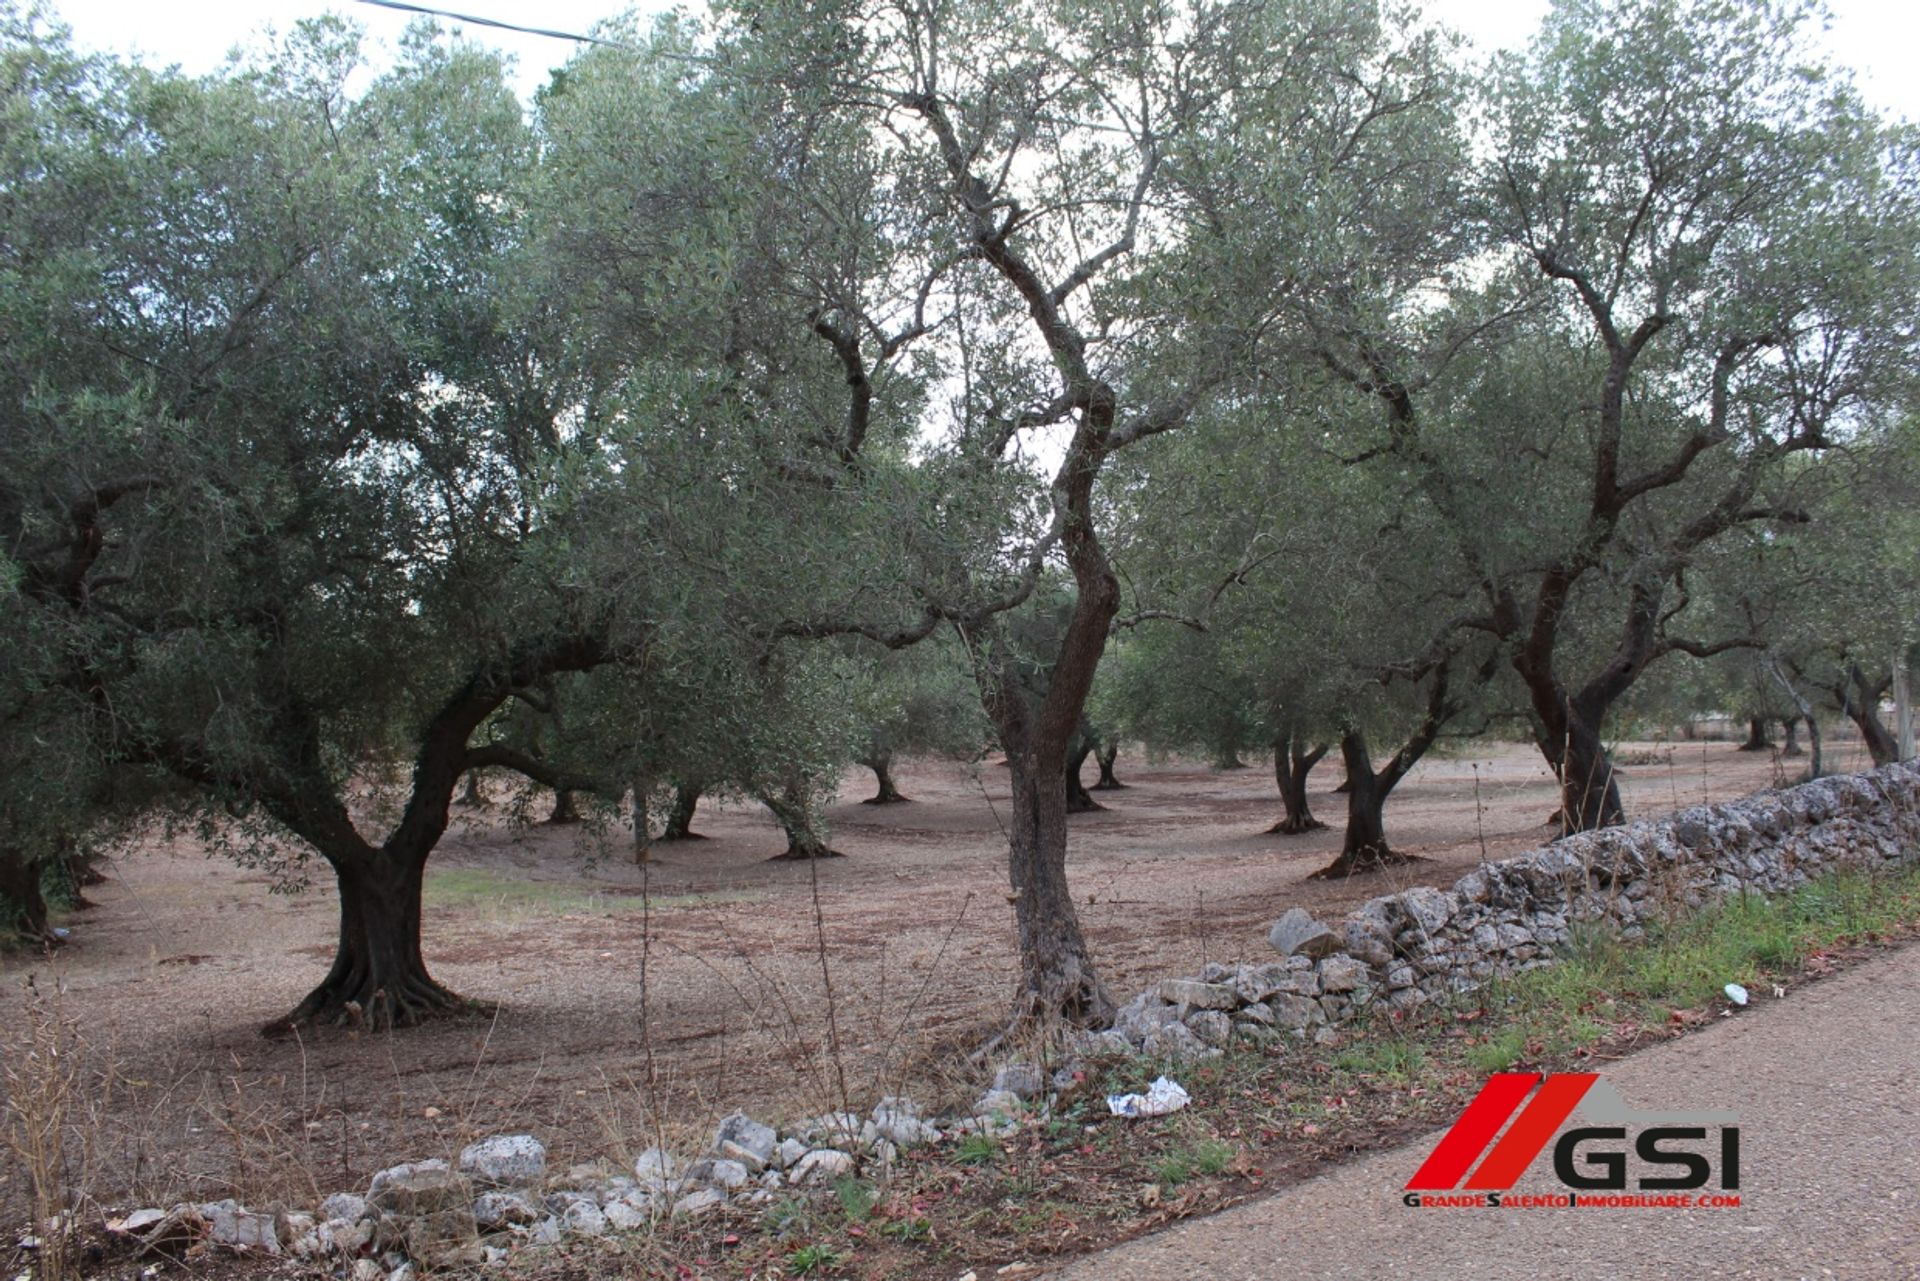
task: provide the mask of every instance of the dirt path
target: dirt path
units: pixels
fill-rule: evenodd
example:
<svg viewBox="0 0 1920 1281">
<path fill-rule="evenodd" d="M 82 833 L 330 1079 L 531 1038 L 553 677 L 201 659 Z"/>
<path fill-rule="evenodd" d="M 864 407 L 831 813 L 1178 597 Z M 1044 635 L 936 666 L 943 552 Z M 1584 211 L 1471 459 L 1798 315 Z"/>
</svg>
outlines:
<svg viewBox="0 0 1920 1281">
<path fill-rule="evenodd" d="M 313 1179 L 326 1191 L 355 1186 L 388 1158 L 447 1153 L 476 1133 L 528 1129 L 547 1138 L 557 1162 L 648 1147 L 654 1125 L 705 1125 L 731 1105 L 778 1117 L 825 1111 L 845 1092 L 856 1101 L 903 1090 L 931 1104 L 971 1095 L 977 1084 L 949 1078 L 955 1050 L 977 1044 L 1006 1005 L 1016 962 L 999 818 L 1007 805 L 1004 770 L 918 762 L 899 772 L 911 805 L 862 806 L 871 778 L 851 776 L 832 812 L 834 844 L 850 856 L 813 866 L 766 862 L 781 842 L 756 806 L 703 807 L 695 826 L 711 839 L 663 847 L 655 865 L 634 867 L 620 832 L 512 827 L 494 810 L 469 816 L 436 853 L 428 875 L 425 951 L 435 975 L 461 993 L 499 1005 L 499 1015 L 365 1039 L 331 1031 L 296 1042 L 263 1042 L 255 1029 L 293 1005 L 329 962 L 336 912 L 326 883 L 294 896 L 187 841 L 142 840 L 122 853 L 56 961 L 0 960 L 0 1021 L 21 1019 L 29 974 L 85 1029 L 93 1056 L 120 1080 L 98 1178 L 103 1189 L 137 1187 L 151 1199 Z M 1410 883 L 1450 881 L 1483 857 L 1508 857 L 1547 838 L 1553 784 L 1530 748 L 1498 744 L 1420 766 L 1387 809 L 1391 839 L 1428 860 L 1383 876 L 1333 884 L 1304 880 L 1337 850 L 1337 829 L 1294 838 L 1263 835 L 1278 809 L 1270 772 L 1122 759 L 1128 790 L 1098 794 L 1111 810 L 1075 818 L 1070 874 L 1097 961 L 1121 1000 L 1152 977 L 1261 954 L 1266 922 L 1296 903 L 1328 912 Z M 1625 748 L 1627 805 L 1635 815 L 1730 798 L 1782 780 L 1782 763 L 1719 742 Z M 1315 812 L 1337 826 L 1336 770 L 1316 774 Z M 836 1018 L 828 1025 L 824 951 Z"/>
<path fill-rule="evenodd" d="M 1637 1109 L 1737 1110 L 1742 1148 L 1741 1204 L 1738 1209 L 1418 1210 L 1401 1205 L 1400 1189 L 1437 1142 L 1438 1134 L 1362 1160 L 1268 1198 L 1076 1261 L 1051 1275 L 1061 1281 L 1184 1281 L 1197 1276 L 1226 1281 L 1376 1281 L 1380 1277 L 1640 1281 L 1681 1277 L 1773 1281 L 1808 1278 L 1908 1281 L 1920 1276 L 1920 1155 L 1913 1100 L 1920 1083 L 1920 1055 L 1912 1032 L 1920 1014 L 1920 946 L 1910 946 L 1795 997 L 1631 1056 L 1601 1075 Z M 1541 1157 L 1514 1191 L 1563 1191 Z"/>
</svg>

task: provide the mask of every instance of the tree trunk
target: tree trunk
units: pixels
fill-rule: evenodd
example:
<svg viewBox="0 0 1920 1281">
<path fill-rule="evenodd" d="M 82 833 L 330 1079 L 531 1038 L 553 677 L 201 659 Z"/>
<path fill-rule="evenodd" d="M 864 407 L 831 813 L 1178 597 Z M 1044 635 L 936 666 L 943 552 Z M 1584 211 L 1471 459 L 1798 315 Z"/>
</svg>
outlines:
<svg viewBox="0 0 1920 1281">
<path fill-rule="evenodd" d="M 303 1026 L 362 1026 L 375 1030 L 411 1026 L 435 1015 L 464 1007 L 467 1003 L 433 980 L 423 961 L 420 940 L 425 851 L 410 856 L 387 853 L 334 859 L 340 906 L 340 925 L 335 960 L 326 978 L 288 1015 L 263 1029 L 269 1035 L 282 1034 Z"/>
<path fill-rule="evenodd" d="M 1310 879 L 1340 879 L 1416 861 L 1413 857 L 1391 850 L 1384 833 L 1384 803 L 1397 778 L 1390 771 L 1384 776 L 1374 770 L 1363 734 L 1351 729 L 1342 736 L 1341 747 L 1349 784 L 1347 821 L 1340 855 L 1331 863 L 1313 874 Z"/>
<path fill-rule="evenodd" d="M 481 771 L 474 769 L 466 772 L 463 791 L 458 802 L 462 806 L 476 809 L 488 807 L 490 803 L 482 788 Z"/>
<path fill-rule="evenodd" d="M 49 909 L 42 890 L 42 870 L 38 862 L 14 850 L 0 850 L 0 924 L 18 938 L 39 945 L 49 945 L 56 941 L 51 929 Z"/>
<path fill-rule="evenodd" d="M 761 800 L 778 821 L 787 839 L 787 848 L 769 861 L 798 861 L 843 857 L 842 853 L 833 849 L 818 830 L 812 810 L 798 787 L 789 787 L 779 794 L 763 796 Z"/>
<path fill-rule="evenodd" d="M 1090 790 L 1097 791 L 1123 790 L 1129 786 L 1116 778 L 1115 765 L 1119 745 L 1117 740 L 1110 740 L 1103 743 L 1094 754 L 1098 766 L 1099 776 L 1097 781 Z"/>
<path fill-rule="evenodd" d="M 664 824 L 663 830 L 656 843 L 707 839 L 702 835 L 693 831 L 691 827 L 702 792 L 699 786 L 681 784 L 676 786 L 674 799 Z"/>
<path fill-rule="evenodd" d="M 1063 768 L 1065 809 L 1070 814 L 1101 811 L 1106 808 L 1093 799 L 1083 782 L 1082 775 L 1084 763 L 1093 750 L 1094 740 L 1079 735 L 1069 751 Z"/>
<path fill-rule="evenodd" d="M 1799 717 L 1794 717 L 1780 718 L 1784 736 L 1781 751 L 1782 757 L 1796 758 L 1805 754 L 1799 742 L 1798 735 Z"/>
<path fill-rule="evenodd" d="M 1575 715 L 1568 718 L 1560 765 L 1562 835 L 1595 830 L 1625 822 L 1624 809 L 1618 788 L 1616 771 L 1594 724 L 1599 719 Z"/>
<path fill-rule="evenodd" d="M 1012 1027 L 1046 1026 L 1057 1020 L 1073 1025 L 1098 1026 L 1111 1019 L 1116 1006 L 1097 976 L 1078 921 L 1066 875 L 1067 796 L 1058 784 L 1065 762 L 1045 760 L 1031 749 L 1010 752 L 1012 797 L 1009 832 L 1009 874 L 1021 956 L 1021 977 Z"/>
<path fill-rule="evenodd" d="M 1767 732 L 1767 718 L 1752 715 L 1749 719 L 1748 739 L 1736 750 L 1747 752 L 1757 752 L 1770 751 L 1773 746 Z"/>
<path fill-rule="evenodd" d="M 1891 682 L 1890 677 L 1871 685 L 1857 664 L 1850 664 L 1843 678 L 1839 701 L 1843 712 L 1852 720 L 1861 733 L 1873 764 L 1877 767 L 1899 760 L 1898 742 L 1879 717 L 1879 704 Z"/>
<path fill-rule="evenodd" d="M 875 796 L 865 799 L 864 804 L 875 805 L 906 803 L 911 800 L 898 791 L 890 769 L 892 758 L 891 753 L 881 753 L 865 759 L 862 763 L 875 774 L 877 789 Z"/>
<path fill-rule="evenodd" d="M 555 791 L 554 804 L 551 813 L 545 821 L 548 825 L 566 825 L 578 823 L 581 819 L 573 792 L 563 788 Z"/>
<path fill-rule="evenodd" d="M 1300 834 L 1325 828 L 1325 824 L 1316 819 L 1310 811 L 1308 796 L 1308 781 L 1311 770 L 1329 749 L 1326 744 L 1318 744 L 1305 749 L 1298 737 L 1288 736 L 1274 743 L 1274 768 L 1276 784 L 1283 802 L 1284 816 L 1267 830 L 1270 834 Z"/>
<path fill-rule="evenodd" d="M 1229 745 L 1216 753 L 1212 768 L 1218 771 L 1232 771 L 1248 768 L 1244 760 L 1239 757 L 1237 746 Z"/>
<path fill-rule="evenodd" d="M 635 775 L 632 786 L 633 857 L 636 865 L 650 862 L 652 841 L 650 826 L 649 801 L 652 789 L 652 780 L 644 775 Z"/>
</svg>

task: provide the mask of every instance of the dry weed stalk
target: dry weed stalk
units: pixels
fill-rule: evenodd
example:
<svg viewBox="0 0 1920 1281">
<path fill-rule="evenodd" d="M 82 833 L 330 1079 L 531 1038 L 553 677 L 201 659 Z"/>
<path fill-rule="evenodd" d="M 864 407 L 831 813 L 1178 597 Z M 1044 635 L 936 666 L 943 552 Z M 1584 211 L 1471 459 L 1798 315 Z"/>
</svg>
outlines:
<svg viewBox="0 0 1920 1281">
<path fill-rule="evenodd" d="M 74 1251 L 76 1226 L 82 1206 L 90 1202 L 101 1125 L 112 1104 L 113 1074 L 96 1072 L 89 1066 L 89 1048 L 76 1021 L 65 1014 L 57 986 L 50 997 L 29 975 L 25 1017 L 0 1040 L 0 1078 L 6 1086 L 5 1110 L 0 1110 L 0 1139 L 25 1174 L 39 1247 L 37 1276 L 44 1281 L 61 1281 L 78 1275 Z"/>
</svg>

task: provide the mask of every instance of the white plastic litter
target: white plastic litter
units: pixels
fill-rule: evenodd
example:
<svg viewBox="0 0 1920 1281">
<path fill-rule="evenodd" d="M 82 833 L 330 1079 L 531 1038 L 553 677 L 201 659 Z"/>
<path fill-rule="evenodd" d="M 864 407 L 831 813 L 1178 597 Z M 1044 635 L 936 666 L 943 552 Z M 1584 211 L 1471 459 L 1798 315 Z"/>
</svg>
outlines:
<svg viewBox="0 0 1920 1281">
<path fill-rule="evenodd" d="M 1725 986 L 1724 990 L 1727 996 L 1735 1005 L 1744 1006 L 1748 1004 L 1750 998 L 1748 990 L 1743 986 L 1737 983 L 1730 983 Z"/>
<path fill-rule="evenodd" d="M 1191 1100 L 1190 1095 L 1176 1082 L 1162 1075 L 1150 1085 L 1145 1093 L 1112 1094 L 1106 1099 L 1112 1115 L 1128 1117 L 1149 1117 L 1165 1115 L 1183 1109 Z"/>
</svg>

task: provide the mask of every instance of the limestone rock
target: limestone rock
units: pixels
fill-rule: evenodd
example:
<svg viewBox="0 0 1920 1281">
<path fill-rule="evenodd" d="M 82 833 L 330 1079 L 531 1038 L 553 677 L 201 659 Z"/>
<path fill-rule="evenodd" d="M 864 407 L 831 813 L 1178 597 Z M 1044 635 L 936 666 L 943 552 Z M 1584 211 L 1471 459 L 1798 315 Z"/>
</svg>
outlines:
<svg viewBox="0 0 1920 1281">
<path fill-rule="evenodd" d="M 846 1152 L 833 1149 L 817 1149 L 809 1152 L 794 1165 L 788 1175 L 789 1182 L 794 1185 L 819 1185 L 829 1183 L 838 1178 L 853 1173 L 856 1165 L 854 1157 Z"/>
<path fill-rule="evenodd" d="M 481 1194 L 474 1202 L 473 1211 L 476 1224 L 480 1229 L 487 1230 L 530 1225 L 542 1217 L 542 1209 L 526 1196 L 516 1191 L 490 1191 Z"/>
<path fill-rule="evenodd" d="M 1269 931 L 1269 943 L 1284 955 L 1304 955 L 1314 959 L 1320 959 L 1340 949 L 1342 941 L 1340 936 L 1303 909 L 1295 907 L 1290 909 L 1274 922 Z"/>
<path fill-rule="evenodd" d="M 1032 1100 L 1045 1090 L 1045 1078 L 1039 1067 L 1026 1062 L 1010 1062 L 1000 1067 L 996 1074 L 993 1087 L 995 1091 L 1010 1093 L 1023 1100 Z"/>
<path fill-rule="evenodd" d="M 374 1176 L 367 1199 L 372 1208 L 394 1215 L 423 1215 L 457 1208 L 467 1213 L 473 1197 L 468 1181 L 450 1170 L 445 1161 L 436 1159 L 399 1165 L 381 1171 Z"/>
<path fill-rule="evenodd" d="M 1232 1010 L 1242 1002 L 1232 986 L 1187 979 L 1167 979 L 1159 984 L 1158 993 L 1162 1001 L 1175 1005 L 1183 1005 L 1199 1009 Z"/>
<path fill-rule="evenodd" d="M 1344 993 L 1352 991 L 1367 980 L 1368 967 L 1351 957 L 1335 955 L 1322 961 L 1317 969 L 1323 993 Z"/>
<path fill-rule="evenodd" d="M 499 1186 L 535 1186 L 545 1178 L 546 1149 L 539 1140 L 529 1135 L 492 1136 L 467 1147 L 460 1154 L 457 1168 L 477 1182 Z"/>
<path fill-rule="evenodd" d="M 683 1197 L 674 1203 L 672 1214 L 679 1216 L 693 1216 L 701 1214 L 725 1204 L 726 1198 L 724 1194 L 712 1188 L 702 1188 Z"/>
<path fill-rule="evenodd" d="M 758 1171 L 772 1162 L 780 1138 L 774 1129 L 740 1112 L 735 1112 L 724 1119 L 717 1130 L 714 1145 L 715 1151 L 731 1159 L 739 1161 L 753 1171 Z"/>
</svg>

